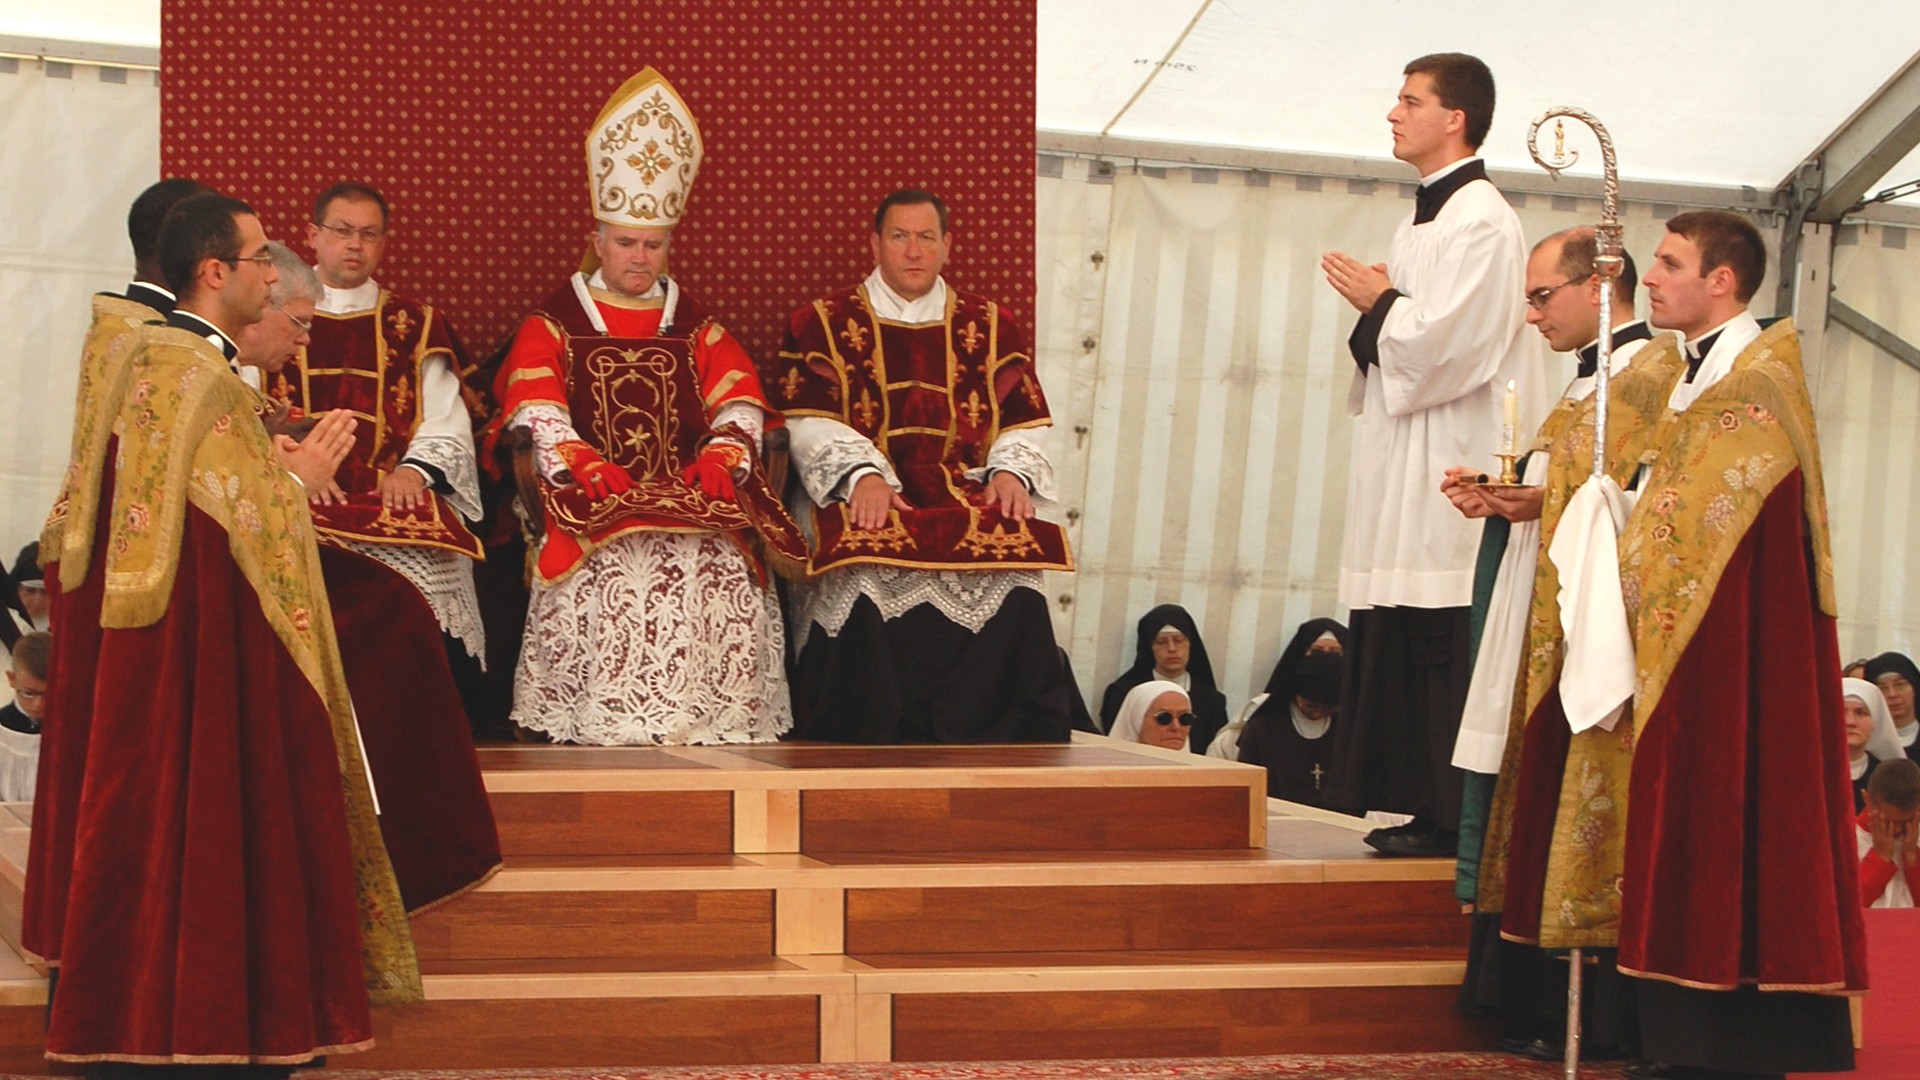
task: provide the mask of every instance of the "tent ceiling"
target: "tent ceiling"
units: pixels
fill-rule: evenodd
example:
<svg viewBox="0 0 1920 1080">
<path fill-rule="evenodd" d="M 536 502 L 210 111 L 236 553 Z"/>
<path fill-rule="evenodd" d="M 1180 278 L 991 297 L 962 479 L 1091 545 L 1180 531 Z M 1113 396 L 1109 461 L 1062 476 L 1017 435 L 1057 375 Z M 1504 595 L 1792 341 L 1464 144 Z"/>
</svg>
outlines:
<svg viewBox="0 0 1920 1080">
<path fill-rule="evenodd" d="M 161 0 L 7 0 L 0 8 L 0 35 L 17 38 L 81 42 L 140 47 L 157 50 L 160 43 L 160 18 Z"/>
<path fill-rule="evenodd" d="M 1483 57 L 1495 73 L 1501 99 L 1484 152 L 1491 165 L 1533 169 L 1524 143 L 1528 123 L 1551 105 L 1575 105 L 1595 113 L 1612 131 L 1625 178 L 1772 190 L 1910 58 L 1920 40 L 1920 4 L 1887 0 L 1828 0 L 1814 19 L 1786 4 L 1707 0 L 1685 5 L 1619 0 L 1593 7 L 1504 0 L 1420 5 L 1398 0 L 1177 0 L 1039 0 L 1037 124 L 1042 131 L 1097 134 L 1215 146 L 1385 158 L 1390 150 L 1386 121 L 1406 61 L 1425 52 L 1460 49 Z M 1587 135 L 1568 131 L 1568 144 L 1583 154 L 1575 173 L 1598 173 L 1598 152 Z M 1872 190 L 1915 176 L 1916 154 Z"/>
</svg>

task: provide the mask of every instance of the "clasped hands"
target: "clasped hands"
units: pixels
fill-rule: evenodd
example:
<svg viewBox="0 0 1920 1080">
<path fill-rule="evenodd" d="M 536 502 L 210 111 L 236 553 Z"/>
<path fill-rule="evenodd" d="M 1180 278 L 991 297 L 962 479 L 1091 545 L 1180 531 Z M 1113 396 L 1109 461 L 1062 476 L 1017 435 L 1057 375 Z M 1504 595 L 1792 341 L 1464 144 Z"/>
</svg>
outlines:
<svg viewBox="0 0 1920 1080">
<path fill-rule="evenodd" d="M 1360 313 L 1369 312 L 1385 292 L 1392 288 L 1385 263 L 1377 263 L 1369 266 L 1341 252 L 1333 251 L 1323 256 L 1321 267 L 1329 284 Z"/>
<path fill-rule="evenodd" d="M 885 524 L 891 511 L 912 509 L 911 504 L 893 490 L 878 473 L 868 473 L 857 480 L 847 500 L 849 522 L 856 531 L 878 529 Z M 1034 516 L 1032 497 L 1022 480 L 1010 471 L 996 471 L 989 478 L 981 497 L 981 505 L 994 508 L 1008 521 L 1025 522 Z"/>
</svg>

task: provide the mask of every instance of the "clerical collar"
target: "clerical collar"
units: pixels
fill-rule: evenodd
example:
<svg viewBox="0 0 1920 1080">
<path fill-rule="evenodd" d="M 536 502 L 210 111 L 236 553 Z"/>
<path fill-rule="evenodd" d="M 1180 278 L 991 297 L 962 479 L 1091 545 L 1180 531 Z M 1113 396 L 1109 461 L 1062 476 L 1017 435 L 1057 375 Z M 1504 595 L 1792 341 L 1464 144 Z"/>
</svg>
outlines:
<svg viewBox="0 0 1920 1080">
<path fill-rule="evenodd" d="M 1611 335 L 1611 349 L 1616 352 L 1624 345 L 1638 341 L 1650 340 L 1652 335 L 1651 329 L 1645 320 L 1635 320 L 1615 329 Z M 1578 368 L 1577 377 L 1591 377 L 1597 374 L 1598 358 L 1598 338 L 1577 350 Z"/>
<path fill-rule="evenodd" d="M 1297 733 L 1303 738 L 1309 740 L 1318 740 L 1326 735 L 1332 723 L 1332 716 L 1315 719 L 1309 717 L 1295 704 L 1289 703 L 1291 720 Z"/>
<path fill-rule="evenodd" d="M 234 342 L 217 326 L 198 314 L 176 308 L 167 315 L 167 325 L 186 330 L 201 336 L 211 345 L 221 352 L 231 368 L 238 372 L 235 361 L 238 351 Z"/>
<path fill-rule="evenodd" d="M 134 279 L 127 287 L 124 295 L 125 299 L 145 305 L 164 314 L 172 311 L 177 301 L 173 293 L 159 285 Z"/>
<path fill-rule="evenodd" d="M 1741 315 L 1737 315 L 1695 339 L 1685 342 L 1683 346 L 1688 367 L 1684 382 L 1692 382 L 1706 357 L 1710 354 L 1726 329 L 1736 320 L 1747 313 L 1743 311 Z"/>
<path fill-rule="evenodd" d="M 1415 225 L 1431 222 L 1452 195 L 1469 183 L 1488 178 L 1484 161 L 1477 157 L 1469 157 L 1422 178 L 1422 185 L 1416 194 Z"/>
<path fill-rule="evenodd" d="M 381 287 L 370 278 L 360 285 L 350 289 L 340 289 L 322 283 L 321 294 L 315 306 L 317 312 L 330 315 L 346 315 L 371 310 L 377 306 Z"/>
<path fill-rule="evenodd" d="M 877 266 L 865 281 L 868 299 L 874 315 L 882 319 L 916 325 L 943 322 L 946 316 L 947 286 L 943 277 L 937 277 L 933 286 L 919 298 L 910 301 L 902 297 L 887 285 L 880 270 Z"/>
</svg>

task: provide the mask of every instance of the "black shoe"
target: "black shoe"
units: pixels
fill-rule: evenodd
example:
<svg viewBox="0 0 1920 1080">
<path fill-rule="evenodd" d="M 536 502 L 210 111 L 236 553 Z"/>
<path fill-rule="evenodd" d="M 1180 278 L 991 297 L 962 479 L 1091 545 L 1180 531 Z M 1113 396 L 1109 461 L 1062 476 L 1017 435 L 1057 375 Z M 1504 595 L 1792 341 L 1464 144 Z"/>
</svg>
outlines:
<svg viewBox="0 0 1920 1080">
<path fill-rule="evenodd" d="M 1527 1042 L 1516 1051 L 1518 1055 L 1528 1059 L 1546 1062 L 1559 1062 L 1564 1060 L 1565 1053 L 1563 1044 L 1544 1038 L 1537 1038 Z"/>
<path fill-rule="evenodd" d="M 1403 857 L 1455 858 L 1458 850 L 1458 835 L 1455 831 L 1434 829 L 1430 826 L 1423 830 L 1380 836 L 1369 833 L 1363 841 L 1384 856 Z"/>
</svg>

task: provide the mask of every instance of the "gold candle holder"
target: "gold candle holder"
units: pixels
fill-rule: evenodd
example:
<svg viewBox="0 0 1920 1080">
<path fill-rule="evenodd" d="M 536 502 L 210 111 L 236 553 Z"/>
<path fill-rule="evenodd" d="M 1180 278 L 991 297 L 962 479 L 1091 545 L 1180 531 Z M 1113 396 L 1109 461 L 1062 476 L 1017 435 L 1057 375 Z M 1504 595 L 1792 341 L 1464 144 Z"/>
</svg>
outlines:
<svg viewBox="0 0 1920 1080">
<path fill-rule="evenodd" d="M 1515 472 L 1515 465 L 1518 455 L 1513 452 L 1494 454 L 1501 466 L 1498 483 L 1504 486 L 1511 486 L 1518 484 L 1518 478 Z"/>
</svg>

